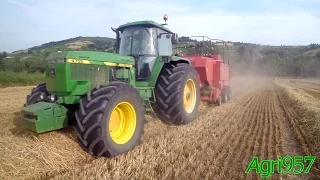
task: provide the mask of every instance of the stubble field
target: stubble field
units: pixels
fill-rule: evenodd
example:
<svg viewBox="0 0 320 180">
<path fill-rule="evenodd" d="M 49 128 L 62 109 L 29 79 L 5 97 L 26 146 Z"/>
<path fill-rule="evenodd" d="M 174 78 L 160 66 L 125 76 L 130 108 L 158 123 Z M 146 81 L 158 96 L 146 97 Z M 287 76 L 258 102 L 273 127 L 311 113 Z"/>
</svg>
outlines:
<svg viewBox="0 0 320 180">
<path fill-rule="evenodd" d="M 218 107 L 201 102 L 199 115 L 196 120 L 186 126 L 169 126 L 162 124 L 159 120 L 148 122 L 145 126 L 145 131 L 142 144 L 129 153 L 111 159 L 91 157 L 79 147 L 72 127 L 61 130 L 38 135 L 23 129 L 20 111 L 28 94 L 33 87 L 13 87 L 0 89 L 0 179 L 261 179 L 259 174 L 252 172 L 246 175 L 245 171 L 253 157 L 257 156 L 259 160 L 268 159 L 274 160 L 279 156 L 312 155 L 318 157 L 309 174 L 294 175 L 292 172 L 286 175 L 275 173 L 269 179 L 320 179 L 320 160 L 320 81 L 300 79 L 280 79 L 247 77 L 243 78 L 236 77 L 232 80 L 233 100 Z"/>
</svg>

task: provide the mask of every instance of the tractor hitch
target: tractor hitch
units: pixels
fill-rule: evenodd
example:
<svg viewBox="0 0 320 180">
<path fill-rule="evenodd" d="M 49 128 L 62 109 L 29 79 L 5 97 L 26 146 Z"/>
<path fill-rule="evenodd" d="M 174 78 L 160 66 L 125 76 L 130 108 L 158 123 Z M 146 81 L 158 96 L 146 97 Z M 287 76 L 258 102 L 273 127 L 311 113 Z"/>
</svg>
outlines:
<svg viewBox="0 0 320 180">
<path fill-rule="evenodd" d="M 43 102 L 40 102 L 24 107 L 21 112 L 22 112 L 24 121 L 24 126 L 28 129 L 37 133 L 41 133 L 55 130 L 64 128 L 68 126 L 68 109 L 61 105 L 54 103 Z"/>
</svg>

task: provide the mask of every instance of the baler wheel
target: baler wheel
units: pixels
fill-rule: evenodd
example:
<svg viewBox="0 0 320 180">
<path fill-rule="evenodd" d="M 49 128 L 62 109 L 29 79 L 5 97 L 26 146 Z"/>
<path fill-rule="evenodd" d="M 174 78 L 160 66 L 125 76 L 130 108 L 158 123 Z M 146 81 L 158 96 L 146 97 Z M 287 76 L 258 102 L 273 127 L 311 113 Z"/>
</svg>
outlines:
<svg viewBox="0 0 320 180">
<path fill-rule="evenodd" d="M 76 119 L 76 125 L 75 129 L 78 137 L 79 142 L 83 149 L 92 155 L 97 156 L 113 157 L 127 152 L 133 149 L 141 143 L 141 139 L 145 122 L 145 109 L 143 105 L 143 101 L 139 94 L 138 90 L 128 83 L 120 82 L 112 82 L 106 85 L 102 85 L 98 86 L 89 92 L 86 97 L 83 97 L 80 101 L 80 105 L 79 110 L 75 113 Z"/>
<path fill-rule="evenodd" d="M 32 89 L 31 93 L 28 96 L 27 94 L 26 100 L 26 104 L 25 102 L 24 107 L 44 100 L 43 98 L 45 98 L 48 94 L 47 90 L 46 89 L 46 83 L 41 83 L 36 86 L 36 87 Z"/>
<path fill-rule="evenodd" d="M 221 97 L 222 95 L 222 103 L 227 103 L 228 101 L 228 91 L 226 90 L 222 93 Z"/>
<path fill-rule="evenodd" d="M 216 103 L 219 107 L 222 103 L 222 98 L 223 97 L 219 96 L 216 101 Z"/>
<path fill-rule="evenodd" d="M 230 85 L 228 88 L 228 100 L 229 102 L 232 98 L 232 93 Z"/>
<path fill-rule="evenodd" d="M 180 63 L 176 64 L 165 64 L 162 69 L 158 78 L 157 83 L 155 87 L 155 96 L 156 102 L 152 105 L 155 112 L 161 121 L 167 124 L 180 125 L 187 124 L 196 119 L 198 111 L 198 107 L 200 102 L 200 90 L 199 83 L 198 74 L 194 67 L 189 64 L 185 63 Z"/>
</svg>

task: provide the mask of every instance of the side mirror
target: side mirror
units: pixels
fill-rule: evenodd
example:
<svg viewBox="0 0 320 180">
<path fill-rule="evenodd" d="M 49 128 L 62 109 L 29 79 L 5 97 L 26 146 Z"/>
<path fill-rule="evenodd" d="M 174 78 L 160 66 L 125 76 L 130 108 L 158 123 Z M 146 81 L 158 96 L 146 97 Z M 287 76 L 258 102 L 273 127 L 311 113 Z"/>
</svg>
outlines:
<svg viewBox="0 0 320 180">
<path fill-rule="evenodd" d="M 174 33 L 173 33 L 171 37 L 172 44 L 178 44 L 178 34 Z"/>
<path fill-rule="evenodd" d="M 116 28 L 111 27 L 111 29 L 113 32 L 117 32 Z"/>
<path fill-rule="evenodd" d="M 116 33 L 116 41 L 114 45 L 113 46 L 113 50 L 116 52 L 118 52 L 120 41 L 120 32 L 115 28 L 111 27 L 111 30 Z"/>
</svg>

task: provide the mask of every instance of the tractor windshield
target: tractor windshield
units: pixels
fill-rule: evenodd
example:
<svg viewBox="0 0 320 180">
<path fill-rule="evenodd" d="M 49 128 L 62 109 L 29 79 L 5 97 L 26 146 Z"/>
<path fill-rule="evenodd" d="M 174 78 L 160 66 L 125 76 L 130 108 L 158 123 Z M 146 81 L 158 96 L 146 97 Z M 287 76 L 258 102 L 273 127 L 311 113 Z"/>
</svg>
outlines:
<svg viewBox="0 0 320 180">
<path fill-rule="evenodd" d="M 132 27 L 124 30 L 121 35 L 121 38 L 119 50 L 119 54 L 130 55 L 148 55 L 155 56 L 158 54 L 157 51 L 157 42 L 156 44 L 157 36 L 157 32 L 155 28 L 134 27 Z"/>
</svg>

